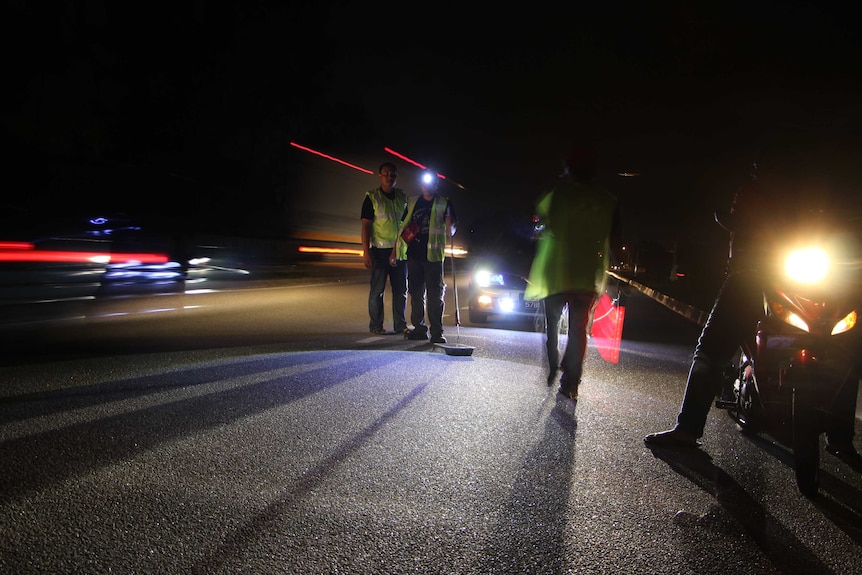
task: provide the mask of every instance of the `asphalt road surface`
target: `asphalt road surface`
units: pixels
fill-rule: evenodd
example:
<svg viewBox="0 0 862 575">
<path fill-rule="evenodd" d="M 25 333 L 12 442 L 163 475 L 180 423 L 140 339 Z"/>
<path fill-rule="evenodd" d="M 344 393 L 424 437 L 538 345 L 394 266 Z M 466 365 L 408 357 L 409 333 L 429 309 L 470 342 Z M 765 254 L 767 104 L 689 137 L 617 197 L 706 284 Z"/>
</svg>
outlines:
<svg viewBox="0 0 862 575">
<path fill-rule="evenodd" d="M 824 454 L 821 495 L 812 502 L 797 493 L 789 450 L 767 437 L 743 437 L 723 411 L 711 412 L 702 451 L 653 453 L 642 444 L 644 434 L 670 426 L 676 413 L 698 328 L 650 298 L 634 293 L 627 300 L 626 328 L 619 363 L 604 363 L 591 342 L 579 402 L 565 400 L 544 382 L 543 335 L 516 325 L 454 327 L 449 303 L 446 335 L 476 349 L 470 357 L 449 356 L 431 345 L 367 333 L 365 278 L 361 272 L 234 285 L 213 283 L 212 291 L 112 300 L 74 309 L 72 314 L 4 327 L 0 383 L 0 566 L 1 573 L 309 573 L 443 573 L 862 574 L 862 474 Z"/>
</svg>

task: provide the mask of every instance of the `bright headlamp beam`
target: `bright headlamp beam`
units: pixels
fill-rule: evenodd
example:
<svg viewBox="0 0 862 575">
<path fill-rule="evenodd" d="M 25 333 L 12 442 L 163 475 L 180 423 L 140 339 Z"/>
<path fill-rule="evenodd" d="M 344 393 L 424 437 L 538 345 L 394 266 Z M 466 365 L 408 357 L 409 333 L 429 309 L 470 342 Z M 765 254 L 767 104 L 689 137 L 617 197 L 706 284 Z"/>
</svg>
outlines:
<svg viewBox="0 0 862 575">
<path fill-rule="evenodd" d="M 413 165 L 418 167 L 423 170 L 429 169 L 424 165 L 388 147 L 384 147 L 384 151 L 393 155 Z M 446 176 L 440 173 L 437 173 L 437 177 L 441 179 L 450 181 L 454 185 L 463 190 L 467 189 L 461 184 L 452 180 L 448 180 Z"/>
</svg>

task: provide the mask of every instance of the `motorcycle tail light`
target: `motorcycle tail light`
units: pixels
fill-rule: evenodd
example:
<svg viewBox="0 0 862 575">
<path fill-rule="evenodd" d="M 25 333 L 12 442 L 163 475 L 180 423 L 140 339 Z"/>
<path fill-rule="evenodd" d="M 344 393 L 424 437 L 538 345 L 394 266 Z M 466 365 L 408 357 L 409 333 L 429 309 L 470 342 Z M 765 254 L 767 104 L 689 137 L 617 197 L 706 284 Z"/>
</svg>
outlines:
<svg viewBox="0 0 862 575">
<path fill-rule="evenodd" d="M 837 335 L 848 331 L 854 328 L 856 324 L 857 320 L 857 312 L 853 310 L 838 322 L 836 323 L 831 332 L 831 335 Z"/>
</svg>

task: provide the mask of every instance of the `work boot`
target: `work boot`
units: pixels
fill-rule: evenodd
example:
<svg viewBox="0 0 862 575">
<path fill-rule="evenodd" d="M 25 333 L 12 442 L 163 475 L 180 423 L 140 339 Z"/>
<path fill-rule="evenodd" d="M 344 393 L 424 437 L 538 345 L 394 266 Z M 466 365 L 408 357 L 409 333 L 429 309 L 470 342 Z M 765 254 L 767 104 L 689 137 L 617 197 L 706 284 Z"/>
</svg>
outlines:
<svg viewBox="0 0 862 575">
<path fill-rule="evenodd" d="M 649 447 L 687 448 L 697 448 L 702 445 L 697 438 L 677 427 L 669 430 L 648 435 L 644 437 L 644 443 Z"/>
</svg>

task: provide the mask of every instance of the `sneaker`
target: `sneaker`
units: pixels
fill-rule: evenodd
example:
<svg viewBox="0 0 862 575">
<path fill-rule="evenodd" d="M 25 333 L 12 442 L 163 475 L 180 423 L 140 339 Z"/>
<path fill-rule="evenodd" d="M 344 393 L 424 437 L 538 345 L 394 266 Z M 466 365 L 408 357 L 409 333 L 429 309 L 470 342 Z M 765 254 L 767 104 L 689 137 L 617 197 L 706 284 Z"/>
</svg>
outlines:
<svg viewBox="0 0 862 575">
<path fill-rule="evenodd" d="M 381 327 L 378 327 L 370 329 L 370 333 L 376 335 L 385 335 L 388 333 Z"/>
<path fill-rule="evenodd" d="M 697 448 L 701 446 L 700 440 L 692 435 L 678 428 L 673 429 L 648 435 L 644 437 L 644 442 L 647 446 L 652 447 L 683 448 Z"/>
<path fill-rule="evenodd" d="M 436 344 L 443 344 L 447 343 L 447 339 L 442 335 L 438 335 L 436 336 L 432 336 L 430 342 Z"/>
<path fill-rule="evenodd" d="M 548 375 L 547 378 L 547 384 L 549 387 L 552 386 L 557 376 L 557 370 L 551 370 Z"/>
<path fill-rule="evenodd" d="M 572 389 L 573 388 L 565 388 L 561 385 L 558 390 L 558 393 L 572 400 L 573 401 L 577 401 L 578 397 L 578 392 L 576 387 Z"/>
<path fill-rule="evenodd" d="M 414 330 L 405 334 L 405 339 L 412 340 L 427 340 L 428 338 L 427 332 Z"/>
</svg>

